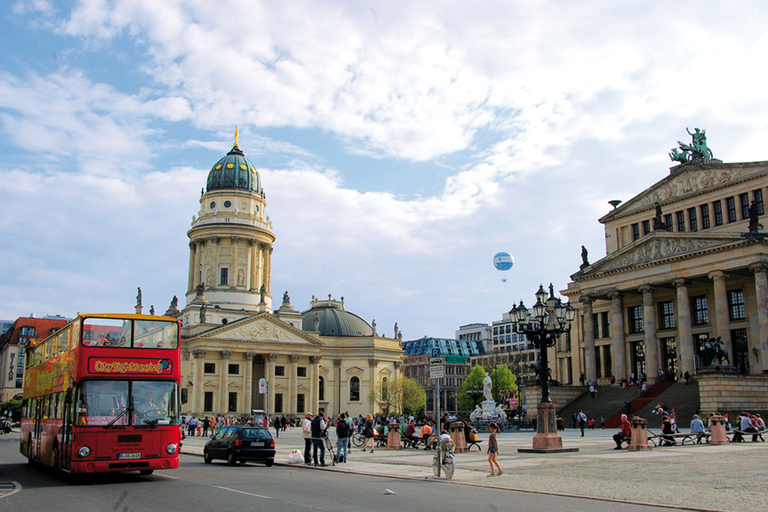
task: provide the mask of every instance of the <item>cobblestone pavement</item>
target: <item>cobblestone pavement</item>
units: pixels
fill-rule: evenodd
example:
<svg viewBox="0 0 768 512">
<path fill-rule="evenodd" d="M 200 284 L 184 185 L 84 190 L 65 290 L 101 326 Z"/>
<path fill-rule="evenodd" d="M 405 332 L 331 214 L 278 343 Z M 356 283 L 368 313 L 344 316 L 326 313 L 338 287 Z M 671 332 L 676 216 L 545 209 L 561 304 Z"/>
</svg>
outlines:
<svg viewBox="0 0 768 512">
<path fill-rule="evenodd" d="M 768 506 L 768 443 L 740 443 L 721 446 L 693 445 L 655 448 L 642 452 L 617 451 L 611 437 L 615 431 L 592 430 L 582 438 L 578 430 L 561 431 L 564 448 L 579 448 L 578 452 L 551 454 L 518 453 L 517 448 L 531 448 L 533 432 L 515 432 L 499 434 L 500 454 L 498 458 L 504 471 L 503 476 L 486 478 L 489 469 L 485 447 L 487 435 L 481 435 L 483 450 L 456 454 L 456 470 L 451 483 L 457 485 L 502 488 L 513 490 L 567 495 L 699 510 L 765 510 Z M 347 463 L 322 468 L 300 465 L 308 470 L 318 470 L 419 479 L 434 479 L 431 465 L 434 452 L 410 449 L 396 450 L 377 449 L 372 453 L 355 448 L 350 451 Z M 299 429 L 289 429 L 278 437 L 276 464 L 287 464 L 288 455 L 293 448 L 302 451 L 304 444 Z M 187 437 L 181 453 L 201 455 L 207 438 Z"/>
</svg>

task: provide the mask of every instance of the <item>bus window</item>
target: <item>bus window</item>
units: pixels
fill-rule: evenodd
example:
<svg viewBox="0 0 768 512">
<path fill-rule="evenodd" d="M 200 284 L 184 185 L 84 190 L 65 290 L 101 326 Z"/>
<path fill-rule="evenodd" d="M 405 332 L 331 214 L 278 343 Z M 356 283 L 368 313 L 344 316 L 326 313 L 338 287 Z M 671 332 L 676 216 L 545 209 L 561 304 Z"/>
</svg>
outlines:
<svg viewBox="0 0 768 512">
<path fill-rule="evenodd" d="M 125 410 L 127 402 L 129 383 L 125 381 L 84 381 L 78 387 L 78 395 L 76 409 L 78 417 L 76 424 L 86 426 L 103 426 L 108 424 Z M 127 417 L 123 416 L 115 424 L 122 425 L 128 424 Z"/>
<path fill-rule="evenodd" d="M 133 393 L 134 413 L 133 424 L 138 425 L 156 422 L 161 425 L 178 424 L 179 420 L 177 399 L 177 386 L 175 382 L 165 381 L 133 381 Z"/>
<path fill-rule="evenodd" d="M 135 322 L 134 331 L 134 347 L 141 348 L 153 348 L 176 349 L 178 342 L 178 324 L 165 321 L 151 321 L 139 320 Z"/>
</svg>

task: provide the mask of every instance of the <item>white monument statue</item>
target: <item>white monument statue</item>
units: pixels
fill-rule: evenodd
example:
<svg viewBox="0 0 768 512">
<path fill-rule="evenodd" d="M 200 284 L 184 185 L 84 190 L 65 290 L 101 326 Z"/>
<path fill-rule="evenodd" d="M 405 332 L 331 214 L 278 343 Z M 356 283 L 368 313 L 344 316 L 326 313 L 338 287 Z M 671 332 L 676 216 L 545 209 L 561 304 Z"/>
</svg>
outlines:
<svg viewBox="0 0 768 512">
<path fill-rule="evenodd" d="M 475 421 L 482 418 L 483 411 L 479 405 L 476 405 L 474 410 L 470 413 L 470 421 Z"/>
<path fill-rule="evenodd" d="M 495 411 L 498 417 L 497 421 L 505 423 L 507 420 L 507 415 L 500 404 L 497 406 Z"/>
<path fill-rule="evenodd" d="M 493 401 L 492 390 L 492 381 L 490 377 L 486 371 L 483 381 L 483 394 L 486 401 Z"/>
</svg>

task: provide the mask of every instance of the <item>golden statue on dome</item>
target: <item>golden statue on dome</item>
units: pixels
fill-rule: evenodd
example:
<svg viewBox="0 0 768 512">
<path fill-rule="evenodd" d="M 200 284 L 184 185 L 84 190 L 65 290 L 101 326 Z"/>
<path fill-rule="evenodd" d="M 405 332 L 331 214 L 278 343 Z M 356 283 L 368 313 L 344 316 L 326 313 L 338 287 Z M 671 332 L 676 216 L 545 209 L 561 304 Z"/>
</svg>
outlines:
<svg viewBox="0 0 768 512">
<path fill-rule="evenodd" d="M 235 133 L 235 139 L 234 146 L 239 147 L 238 138 L 239 140 L 239 127 L 236 126 Z"/>
</svg>

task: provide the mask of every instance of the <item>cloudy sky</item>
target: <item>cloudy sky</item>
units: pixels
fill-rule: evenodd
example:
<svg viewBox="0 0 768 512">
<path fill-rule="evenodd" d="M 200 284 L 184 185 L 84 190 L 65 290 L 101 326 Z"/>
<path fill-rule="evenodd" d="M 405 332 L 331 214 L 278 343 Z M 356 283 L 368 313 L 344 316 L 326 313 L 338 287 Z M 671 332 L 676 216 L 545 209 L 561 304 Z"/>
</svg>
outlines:
<svg viewBox="0 0 768 512">
<path fill-rule="evenodd" d="M 521 298 L 530 304 L 540 282 L 563 290 L 581 262 L 580 245 L 588 247 L 591 262 L 605 255 L 603 230 L 597 219 L 610 210 L 609 199 L 627 200 L 669 173 L 668 153 L 691 127 L 705 128 L 715 157 L 728 162 L 768 160 L 767 8 L 763 2 L 486 1 L 482 2 L 420 1 L 92 0 L 9 0 L 0 14 L 0 318 L 34 315 L 133 311 L 137 287 L 142 287 L 145 306 L 164 312 L 174 294 L 184 303 L 189 255 L 187 233 L 210 167 L 232 147 L 234 127 L 240 126 L 240 147 L 260 170 L 276 237 L 271 288 L 277 303 L 286 289 L 296 309 L 307 310 L 312 296 L 345 298 L 346 307 L 391 336 L 396 321 L 407 340 L 427 336 L 451 337 L 461 324 L 496 321 Z M 492 257 L 501 250 L 514 254 L 515 266 L 503 275 L 492 267 Z"/>
</svg>

